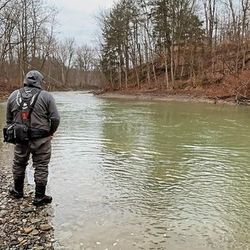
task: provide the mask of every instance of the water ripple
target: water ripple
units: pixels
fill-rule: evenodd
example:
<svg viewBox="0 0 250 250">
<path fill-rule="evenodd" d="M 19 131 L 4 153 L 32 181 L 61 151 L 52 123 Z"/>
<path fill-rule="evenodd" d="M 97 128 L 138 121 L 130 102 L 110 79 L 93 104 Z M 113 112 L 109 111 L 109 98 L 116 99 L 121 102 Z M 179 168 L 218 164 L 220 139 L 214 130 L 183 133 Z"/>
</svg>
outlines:
<svg viewBox="0 0 250 250">
<path fill-rule="evenodd" d="M 82 225 L 74 228 L 74 236 L 70 239 L 64 238 L 62 230 L 57 231 L 61 242 L 70 242 L 77 245 L 81 241 L 87 242 L 89 247 L 95 247 L 95 242 L 102 241 L 103 250 L 113 245 L 109 241 L 120 239 L 120 248 L 125 249 L 246 249 L 250 246 L 250 201 L 249 197 L 250 189 L 249 151 L 250 145 L 250 122 L 249 109 L 198 104 L 158 103 L 104 100 L 98 99 L 88 94 L 74 93 L 55 93 L 62 116 L 62 124 L 53 144 L 54 155 L 52 162 L 51 185 L 56 201 L 60 204 L 67 200 L 66 204 L 57 206 L 55 222 L 59 229 L 65 223 Z"/>
</svg>

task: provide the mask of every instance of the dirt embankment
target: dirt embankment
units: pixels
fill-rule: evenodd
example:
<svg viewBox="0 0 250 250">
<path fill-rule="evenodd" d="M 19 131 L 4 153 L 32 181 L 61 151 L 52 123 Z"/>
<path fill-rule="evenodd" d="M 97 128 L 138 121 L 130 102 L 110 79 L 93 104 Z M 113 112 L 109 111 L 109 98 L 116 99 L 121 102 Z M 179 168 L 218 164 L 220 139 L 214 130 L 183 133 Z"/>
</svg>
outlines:
<svg viewBox="0 0 250 250">
<path fill-rule="evenodd" d="M 176 87 L 171 89 L 166 89 L 165 84 L 142 84 L 139 89 L 137 86 L 130 84 L 128 88 L 118 89 L 115 90 L 110 88 L 106 88 L 102 90 L 96 90 L 92 92 L 103 97 L 110 98 L 142 99 L 149 100 L 153 100 L 166 101 L 170 100 L 200 102 L 215 103 L 224 103 L 237 104 L 250 105 L 250 70 L 243 70 L 240 74 L 234 75 L 229 75 L 225 76 L 218 81 L 213 81 L 213 83 L 207 84 L 196 84 L 195 86 L 191 84 L 183 84 L 178 81 Z M 0 84 L 0 100 L 6 100 L 9 94 L 15 89 L 19 88 L 19 86 L 10 89 L 6 88 L 6 85 Z M 54 89 L 60 91 L 73 91 L 77 89 Z M 161 82 L 165 82 L 163 78 Z"/>
<path fill-rule="evenodd" d="M 144 89 L 130 88 L 128 89 L 113 91 L 112 90 L 95 92 L 93 93 L 103 98 L 122 99 L 134 99 L 150 101 L 170 101 L 193 102 L 202 102 L 215 104 L 220 103 L 235 104 L 237 103 L 236 97 L 230 94 L 224 95 L 218 95 L 214 92 L 207 91 L 203 88 L 188 89 L 182 90 L 181 89 L 175 90 L 166 90 L 156 88 L 152 89 Z"/>
<path fill-rule="evenodd" d="M 131 93 L 129 94 L 121 91 L 119 92 L 107 92 L 99 95 L 101 98 L 116 99 L 134 100 L 155 101 L 169 101 L 190 102 L 202 103 L 221 104 L 229 104 L 234 105 L 235 103 L 234 101 L 213 99 L 202 97 L 196 97 L 189 95 L 179 94 L 181 95 L 174 95 L 170 94 L 162 95 L 164 94 L 159 95 L 140 92 L 141 93 Z"/>
<path fill-rule="evenodd" d="M 98 95 L 99 96 L 103 98 L 118 99 L 134 100 L 155 101 L 169 101 L 190 102 L 202 103 L 221 104 L 229 104 L 234 105 L 238 103 L 232 98 L 223 99 L 207 97 L 202 95 L 193 95 L 185 93 L 179 92 L 178 94 L 168 93 L 162 93 L 143 91 L 113 91 L 111 92 L 105 92 Z"/>
<path fill-rule="evenodd" d="M 174 100 L 181 101 L 204 102 L 217 104 L 218 103 L 238 104 L 245 105 L 250 105 L 250 70 L 246 70 L 240 74 L 236 75 L 225 76 L 222 81 L 210 84 L 196 85 L 194 86 L 191 84 L 182 87 L 179 82 L 179 87 L 168 89 L 164 88 L 163 84 L 161 88 L 159 85 L 143 85 L 139 88 L 131 85 L 125 89 L 118 89 L 116 90 L 109 88 L 99 91 L 93 93 L 99 96 L 107 98 L 119 98 L 149 100 L 169 101 Z"/>
</svg>

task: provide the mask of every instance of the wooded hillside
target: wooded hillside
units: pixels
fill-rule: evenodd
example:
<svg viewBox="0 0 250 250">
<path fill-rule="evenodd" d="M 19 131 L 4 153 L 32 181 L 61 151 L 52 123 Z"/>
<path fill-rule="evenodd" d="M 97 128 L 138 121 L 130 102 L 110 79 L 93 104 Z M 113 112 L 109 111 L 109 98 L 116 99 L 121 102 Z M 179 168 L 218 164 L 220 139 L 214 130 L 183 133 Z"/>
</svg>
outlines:
<svg viewBox="0 0 250 250">
<path fill-rule="evenodd" d="M 120 0 L 114 3 L 113 8 L 103 13 L 99 19 L 101 30 L 100 49 L 93 48 L 86 44 L 79 45 L 71 38 L 66 38 L 62 41 L 56 38 L 57 19 L 57 10 L 45 0 L 0 0 L 0 90 L 10 90 L 21 85 L 25 74 L 31 69 L 39 69 L 45 76 L 50 89 L 80 89 L 93 86 L 100 87 L 105 81 L 108 89 L 126 89 L 130 88 L 141 89 L 183 90 L 192 93 L 200 89 L 208 91 L 208 95 L 224 97 L 229 96 L 250 96 L 249 86 L 250 72 L 250 43 L 249 20 L 250 0 Z"/>
<path fill-rule="evenodd" d="M 235 95 L 249 96 L 250 70 L 250 32 L 249 20 L 250 0 L 135 0 L 119 0 L 112 9 L 101 16 L 102 32 L 102 42 L 101 47 L 102 55 L 101 66 L 111 89 L 125 89 L 131 87 L 143 88 L 180 89 L 210 88 L 216 91 L 217 87 L 220 96 Z"/>
</svg>

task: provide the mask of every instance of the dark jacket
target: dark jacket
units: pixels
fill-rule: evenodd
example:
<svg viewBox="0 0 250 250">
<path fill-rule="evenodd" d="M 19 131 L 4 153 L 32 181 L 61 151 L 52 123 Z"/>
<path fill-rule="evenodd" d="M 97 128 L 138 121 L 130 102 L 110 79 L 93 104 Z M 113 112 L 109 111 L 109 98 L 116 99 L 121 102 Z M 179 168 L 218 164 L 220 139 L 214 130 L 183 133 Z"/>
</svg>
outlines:
<svg viewBox="0 0 250 250">
<path fill-rule="evenodd" d="M 42 91 L 39 95 L 31 116 L 31 129 L 38 129 L 46 131 L 52 134 L 56 131 L 59 125 L 60 121 L 60 117 L 53 97 L 48 91 L 42 90 L 43 78 L 42 74 L 40 72 L 33 70 L 28 73 L 25 78 L 24 83 L 24 88 L 26 92 L 34 88 L 40 89 Z M 17 116 L 18 110 L 18 104 L 19 90 L 15 90 L 9 97 L 7 103 L 7 107 L 6 118 L 7 124 L 11 124 L 14 122 L 14 119 L 21 119 Z"/>
</svg>

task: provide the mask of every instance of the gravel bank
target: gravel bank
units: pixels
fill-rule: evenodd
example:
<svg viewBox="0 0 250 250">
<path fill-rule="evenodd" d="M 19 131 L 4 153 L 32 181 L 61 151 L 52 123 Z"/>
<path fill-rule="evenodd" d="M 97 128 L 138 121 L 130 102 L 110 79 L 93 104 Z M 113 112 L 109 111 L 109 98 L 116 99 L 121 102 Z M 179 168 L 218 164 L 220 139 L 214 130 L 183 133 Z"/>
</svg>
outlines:
<svg viewBox="0 0 250 250">
<path fill-rule="evenodd" d="M 181 102 L 205 103 L 216 104 L 223 104 L 236 105 L 236 104 L 233 100 L 225 101 L 227 100 L 213 99 L 204 97 L 200 97 L 184 95 L 167 95 L 161 94 L 163 95 L 158 95 L 147 93 L 129 94 L 123 93 L 105 92 L 107 93 L 103 93 L 96 95 L 101 98 L 114 99 L 134 100 L 149 101 L 155 101 L 170 102 L 174 101 Z"/>
<path fill-rule="evenodd" d="M 10 167 L 1 166 L 0 171 L 0 250 L 22 250 L 31 249 L 33 250 L 54 249 L 53 228 L 50 221 L 53 214 L 52 206 L 37 208 L 32 205 L 32 200 L 34 195 L 33 186 L 29 186 L 25 183 L 25 198 L 18 200 L 13 199 L 9 197 L 8 192 L 9 187 L 12 185 L 12 175 Z"/>
</svg>

